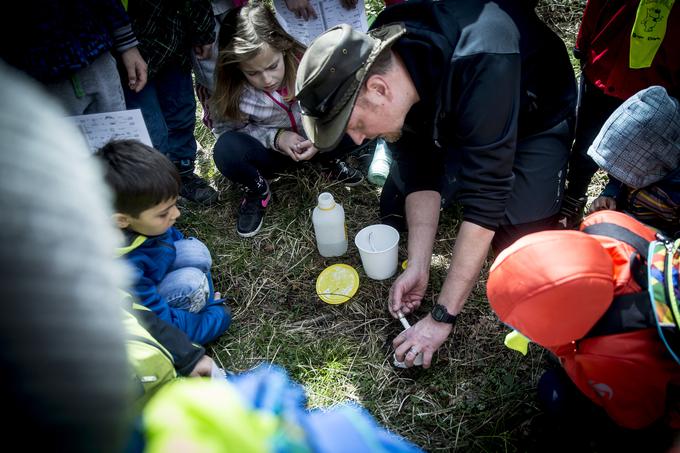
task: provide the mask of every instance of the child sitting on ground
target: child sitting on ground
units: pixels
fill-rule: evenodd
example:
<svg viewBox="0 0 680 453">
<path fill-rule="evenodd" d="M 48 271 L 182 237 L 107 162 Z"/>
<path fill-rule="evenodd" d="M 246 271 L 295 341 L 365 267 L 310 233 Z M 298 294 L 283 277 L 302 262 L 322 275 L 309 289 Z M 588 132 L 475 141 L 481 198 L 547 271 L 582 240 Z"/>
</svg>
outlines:
<svg viewBox="0 0 680 453">
<path fill-rule="evenodd" d="M 317 157 L 318 149 L 304 136 L 299 105 L 293 96 L 297 66 L 305 48 L 282 29 L 271 10 L 263 3 L 253 3 L 228 13 L 221 26 L 219 40 L 220 49 L 215 71 L 215 92 L 213 98 L 213 121 L 223 122 L 215 125 L 215 133 L 220 134 L 213 151 L 216 166 L 224 176 L 244 187 L 245 195 L 238 208 L 237 233 L 242 237 L 251 237 L 258 233 L 262 225 L 265 209 L 270 201 L 270 189 L 266 178 L 291 166 Z M 324 155 L 333 177 L 349 186 L 358 185 L 363 179 L 362 174 L 338 158 L 356 147 L 348 137 L 335 150 Z"/>
<path fill-rule="evenodd" d="M 670 234 L 678 232 L 680 219 L 680 106 L 677 100 L 669 96 L 663 87 L 653 86 L 639 92 L 624 102 L 607 120 L 590 148 L 588 153 L 601 168 L 609 174 L 609 181 L 602 193 L 591 204 L 589 213 L 603 209 L 624 210 L 641 221 Z"/>
<path fill-rule="evenodd" d="M 120 249 L 118 253 L 126 259 L 134 271 L 133 293 L 140 303 L 152 311 L 162 320 L 177 327 L 188 335 L 192 342 L 205 344 L 219 337 L 230 326 L 231 316 L 226 305 L 213 290 L 210 268 L 212 263 L 210 253 L 205 245 L 195 238 L 184 238 L 183 234 L 173 226 L 180 213 L 176 205 L 181 182 L 177 170 L 167 157 L 152 148 L 134 140 L 111 141 L 97 152 L 96 156 L 103 162 L 106 181 L 114 193 L 114 221 L 124 234 L 127 246 Z"/>
</svg>

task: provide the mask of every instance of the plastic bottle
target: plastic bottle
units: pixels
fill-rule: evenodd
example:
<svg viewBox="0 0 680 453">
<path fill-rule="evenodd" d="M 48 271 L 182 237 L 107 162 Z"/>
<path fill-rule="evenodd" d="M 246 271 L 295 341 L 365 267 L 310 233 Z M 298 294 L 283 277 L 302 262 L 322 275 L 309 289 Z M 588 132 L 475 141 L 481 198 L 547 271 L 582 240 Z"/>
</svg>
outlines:
<svg viewBox="0 0 680 453">
<path fill-rule="evenodd" d="M 348 243 L 345 224 L 344 210 L 341 204 L 336 203 L 331 193 L 325 192 L 318 195 L 318 205 L 313 209 L 312 219 L 319 253 L 324 257 L 332 257 L 344 255 L 347 250 Z"/>
<path fill-rule="evenodd" d="M 379 186 L 383 186 L 389 173 L 392 160 L 391 153 L 387 144 L 384 139 L 379 138 L 376 144 L 374 155 L 368 170 L 367 178 L 370 182 Z"/>
</svg>

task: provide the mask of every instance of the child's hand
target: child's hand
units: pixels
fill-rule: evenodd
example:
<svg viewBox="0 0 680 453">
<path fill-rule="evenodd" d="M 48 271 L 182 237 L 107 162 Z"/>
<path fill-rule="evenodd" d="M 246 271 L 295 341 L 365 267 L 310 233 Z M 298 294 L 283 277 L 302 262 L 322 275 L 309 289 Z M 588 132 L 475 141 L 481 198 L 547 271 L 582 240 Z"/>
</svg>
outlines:
<svg viewBox="0 0 680 453">
<path fill-rule="evenodd" d="M 358 0 L 340 0 L 340 3 L 342 7 L 348 10 L 350 9 L 354 9 L 356 7 L 357 3 Z"/>
<path fill-rule="evenodd" d="M 283 153 L 287 155 L 296 162 L 300 160 L 299 155 L 300 153 L 298 152 L 300 143 L 305 142 L 305 138 L 296 133 L 291 131 L 283 131 L 279 136 L 276 144 L 279 150 Z"/>
<path fill-rule="evenodd" d="M 309 0 L 285 0 L 286 5 L 289 10 L 295 14 L 298 19 L 302 18 L 306 21 L 310 19 L 316 19 L 317 17 L 316 11 L 314 9 Z"/>
<path fill-rule="evenodd" d="M 616 201 L 614 198 L 603 196 L 599 196 L 593 201 L 588 210 L 587 215 L 597 211 L 606 210 L 616 210 Z"/>
<path fill-rule="evenodd" d="M 195 365 L 189 375 L 191 377 L 210 377 L 213 368 L 214 362 L 208 355 L 203 355 Z"/>
<path fill-rule="evenodd" d="M 216 291 L 214 294 L 214 301 L 219 302 L 221 301 L 222 303 L 223 308 L 226 314 L 230 315 L 231 314 L 226 302 L 226 301 L 221 298 L 221 293 Z"/>
<path fill-rule="evenodd" d="M 302 161 L 311 159 L 313 157 L 318 153 L 318 150 L 309 139 L 296 144 L 296 151 L 298 155 L 298 159 Z"/>
<path fill-rule="evenodd" d="M 146 62 L 142 57 L 137 47 L 135 46 L 121 53 L 120 57 L 128 77 L 128 88 L 136 93 L 141 91 L 145 86 L 147 82 L 148 70 Z"/>
</svg>

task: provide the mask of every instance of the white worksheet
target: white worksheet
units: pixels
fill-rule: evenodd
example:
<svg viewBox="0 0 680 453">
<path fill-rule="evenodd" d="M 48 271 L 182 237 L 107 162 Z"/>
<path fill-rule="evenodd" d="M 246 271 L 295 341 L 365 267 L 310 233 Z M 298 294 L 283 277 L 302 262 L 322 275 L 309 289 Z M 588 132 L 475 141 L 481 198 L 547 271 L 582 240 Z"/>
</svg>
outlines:
<svg viewBox="0 0 680 453">
<path fill-rule="evenodd" d="M 310 3 L 316 12 L 317 18 L 306 21 L 303 19 L 298 19 L 286 6 L 284 0 L 274 0 L 274 6 L 276 11 L 276 15 L 283 28 L 292 36 L 305 45 L 308 46 L 314 38 L 333 26 L 344 23 L 351 25 L 355 29 L 365 32 L 368 28 L 367 20 L 363 0 L 359 0 L 355 8 L 347 10 L 341 5 L 339 0 L 310 0 Z"/>
<path fill-rule="evenodd" d="M 116 139 L 135 139 L 149 146 L 153 146 L 140 109 L 131 110 L 81 115 L 68 117 L 79 129 L 83 134 L 92 152 L 94 152 L 111 140 Z"/>
</svg>

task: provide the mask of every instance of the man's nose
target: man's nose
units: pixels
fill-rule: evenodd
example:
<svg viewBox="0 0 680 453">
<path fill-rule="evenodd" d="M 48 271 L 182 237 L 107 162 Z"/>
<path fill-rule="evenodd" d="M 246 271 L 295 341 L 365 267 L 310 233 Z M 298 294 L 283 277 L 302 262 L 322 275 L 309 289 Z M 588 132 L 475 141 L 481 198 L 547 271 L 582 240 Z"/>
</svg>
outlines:
<svg viewBox="0 0 680 453">
<path fill-rule="evenodd" d="M 347 131 L 347 133 L 356 145 L 361 145 L 366 137 L 366 135 L 357 132 L 351 131 L 353 132 Z"/>
</svg>

